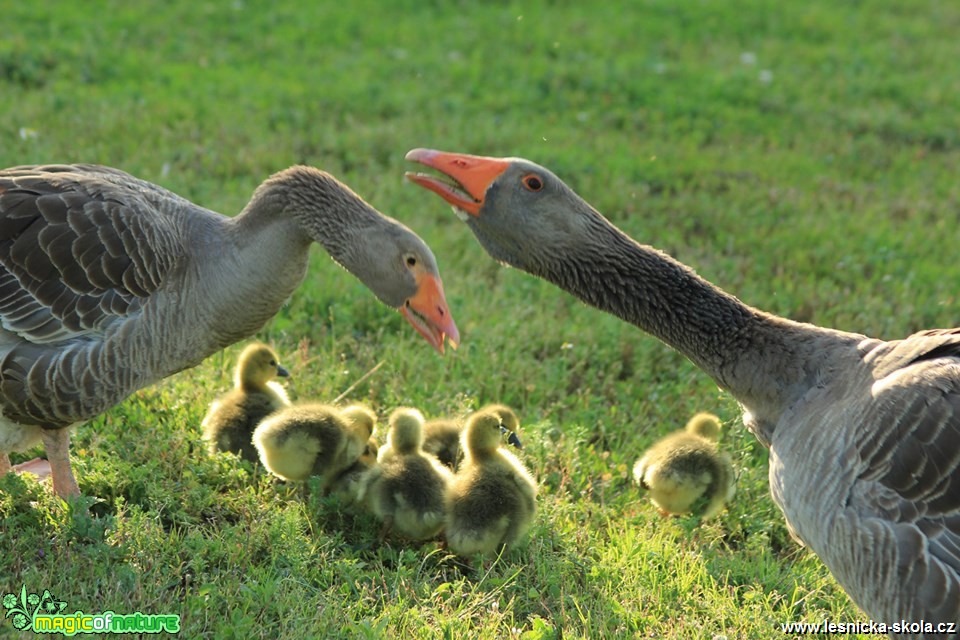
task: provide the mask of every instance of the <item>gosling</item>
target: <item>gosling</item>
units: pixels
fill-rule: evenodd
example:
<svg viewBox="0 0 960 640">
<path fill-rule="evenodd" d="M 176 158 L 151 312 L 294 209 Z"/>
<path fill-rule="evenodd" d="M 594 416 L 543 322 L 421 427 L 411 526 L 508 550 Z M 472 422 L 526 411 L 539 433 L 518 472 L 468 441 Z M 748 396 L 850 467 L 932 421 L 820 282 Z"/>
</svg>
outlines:
<svg viewBox="0 0 960 640">
<path fill-rule="evenodd" d="M 364 450 L 356 461 L 332 480 L 329 487 L 329 493 L 338 497 L 341 502 L 346 505 L 365 505 L 365 495 L 369 483 L 367 479 L 370 472 L 377 463 L 377 456 L 379 445 L 377 438 L 371 435 L 368 439 Z M 367 429 L 372 433 L 375 429 L 377 421 L 376 414 L 368 408 L 361 405 L 352 405 L 342 409 L 342 415 L 349 421 L 353 422 L 355 428 L 362 428 Z"/>
<path fill-rule="evenodd" d="M 253 432 L 262 419 L 276 410 L 291 405 L 285 390 L 275 379 L 289 376 L 289 371 L 279 364 L 279 358 L 272 348 L 262 343 L 249 344 L 242 352 L 236 367 L 234 388 L 213 402 L 201 424 L 210 454 L 227 451 L 232 452 L 244 459 L 253 462 L 259 462 L 259 455 L 252 441 Z"/>
<path fill-rule="evenodd" d="M 633 477 L 636 484 L 649 491 L 651 501 L 663 515 L 695 514 L 705 520 L 717 514 L 734 494 L 735 488 L 733 468 L 728 458 L 719 452 L 717 442 L 722 427 L 718 417 L 708 413 L 698 413 L 691 418 L 684 429 L 668 435 L 657 442 L 634 464 Z"/>
<path fill-rule="evenodd" d="M 365 420 L 347 419 L 337 408 L 322 404 L 303 404 L 280 409 L 263 420 L 254 432 L 253 441 L 258 450 L 261 461 L 270 472 L 282 479 L 292 481 L 302 481 L 316 475 L 319 479 L 321 490 L 326 493 L 334 480 L 345 470 L 355 463 L 363 453 L 372 434 L 369 422 Z"/>
<path fill-rule="evenodd" d="M 537 485 L 531 474 L 515 456 L 501 446 L 501 437 L 504 427 L 499 413 L 494 410 L 481 410 L 469 417 L 462 440 L 465 457 L 446 494 L 446 540 L 450 550 L 463 557 L 495 555 L 514 545 L 525 535 L 532 525 L 536 510 Z"/>
<path fill-rule="evenodd" d="M 463 430 L 463 423 L 458 420 L 439 418 L 426 421 L 423 428 L 424 436 L 423 451 L 435 456 L 442 464 L 455 471 L 458 467 L 464 456 L 461 446 L 461 438 Z M 506 435 L 508 443 L 519 449 L 523 449 L 520 440 L 516 432 L 519 426 L 519 420 L 516 414 L 510 407 L 500 404 L 492 404 L 484 407 L 479 411 L 493 411 L 500 417 L 502 426 L 501 431 Z"/>
<path fill-rule="evenodd" d="M 399 408 L 392 413 L 389 419 L 390 427 L 386 444 L 378 451 L 378 464 L 371 472 L 367 493 L 367 500 L 373 514 L 384 523 L 379 537 L 381 541 L 391 532 L 411 540 L 424 540 L 437 536 L 443 528 L 445 491 L 452 478 L 452 472 L 431 455 L 422 450 L 424 417 L 417 409 Z"/>
</svg>

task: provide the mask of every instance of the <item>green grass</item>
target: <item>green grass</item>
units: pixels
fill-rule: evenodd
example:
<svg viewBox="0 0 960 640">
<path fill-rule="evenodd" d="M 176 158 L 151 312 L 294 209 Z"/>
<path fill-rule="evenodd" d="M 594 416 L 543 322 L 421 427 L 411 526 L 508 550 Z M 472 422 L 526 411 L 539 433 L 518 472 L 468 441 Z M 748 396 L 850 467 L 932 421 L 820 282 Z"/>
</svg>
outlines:
<svg viewBox="0 0 960 640">
<path fill-rule="evenodd" d="M 184 638 L 416 637 L 421 638 L 771 638 L 785 621 L 864 620 L 815 556 L 792 542 L 767 490 L 766 452 L 740 425 L 737 405 L 688 362 L 654 340 L 537 280 L 494 264 L 439 199 L 403 181 L 405 151 L 420 146 L 492 155 L 521 155 L 547 165 L 633 237 L 668 251 L 749 304 L 790 317 L 892 339 L 924 327 L 957 325 L 960 110 L 960 9 L 951 3 L 709 1 L 612 3 L 499 2 L 203 3 L 174 0 L 162 3 L 92 2 L 7 3 L 0 49 L 0 166 L 44 162 L 98 162 L 124 168 L 218 211 L 236 212 L 266 175 L 299 161 L 329 169 L 384 211 L 413 227 L 434 249 L 463 339 L 461 350 L 438 358 L 406 324 L 317 250 L 306 284 L 259 337 L 273 343 L 293 370 L 292 397 L 332 400 L 382 360 L 384 365 L 349 395 L 385 413 L 399 404 L 414 404 L 430 415 L 460 413 L 492 400 L 514 405 L 523 419 L 524 458 L 541 482 L 540 511 L 527 546 L 467 577 L 433 544 L 376 546 L 377 522 L 307 490 L 279 485 L 229 456 L 206 457 L 198 425 L 211 399 L 228 387 L 238 346 L 141 393 L 74 433 L 73 461 L 88 509 L 67 507 L 26 477 L 0 477 L 0 591 L 48 589 L 75 610 L 181 614 Z M 715 522 L 661 518 L 627 480 L 632 463 L 655 438 L 680 426 L 696 410 L 714 411 L 729 425 L 722 442 L 740 472 L 737 497 Z"/>
</svg>

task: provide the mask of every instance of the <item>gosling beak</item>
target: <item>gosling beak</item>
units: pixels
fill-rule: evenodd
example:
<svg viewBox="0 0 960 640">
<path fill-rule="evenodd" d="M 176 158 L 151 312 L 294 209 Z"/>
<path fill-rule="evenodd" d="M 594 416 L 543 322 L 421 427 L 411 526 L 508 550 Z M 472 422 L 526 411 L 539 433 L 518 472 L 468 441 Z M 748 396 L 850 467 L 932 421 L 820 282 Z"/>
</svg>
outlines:
<svg viewBox="0 0 960 640">
<path fill-rule="evenodd" d="M 504 426 L 500 425 L 501 434 L 505 435 L 509 434 L 507 438 L 507 442 L 511 445 L 518 449 L 522 449 L 523 448 L 520 440 L 516 433 L 511 431 Z"/>
<path fill-rule="evenodd" d="M 277 376 L 282 377 L 289 377 L 290 375 L 289 371 L 284 367 L 279 365 L 278 364 L 277 371 Z"/>
<path fill-rule="evenodd" d="M 406 172 L 406 177 L 411 181 L 436 193 L 456 208 L 474 216 L 479 216 L 487 190 L 494 181 L 510 166 L 510 162 L 503 159 L 443 152 L 427 149 L 414 149 L 406 154 L 405 160 L 414 161 L 441 172 L 446 180 L 422 173 Z"/>
<path fill-rule="evenodd" d="M 444 343 L 445 337 L 455 350 L 460 343 L 459 333 L 446 302 L 441 281 L 438 276 L 423 271 L 416 275 L 417 291 L 399 310 L 406 320 L 440 353 L 444 354 Z"/>
</svg>

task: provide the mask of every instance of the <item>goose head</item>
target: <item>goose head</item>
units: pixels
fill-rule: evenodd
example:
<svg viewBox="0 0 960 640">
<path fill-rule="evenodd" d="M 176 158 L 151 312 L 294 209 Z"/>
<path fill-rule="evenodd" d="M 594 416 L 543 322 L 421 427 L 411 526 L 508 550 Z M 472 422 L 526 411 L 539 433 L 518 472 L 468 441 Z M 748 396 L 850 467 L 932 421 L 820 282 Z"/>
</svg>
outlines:
<svg viewBox="0 0 960 640">
<path fill-rule="evenodd" d="M 540 276 L 550 269 L 551 255 L 575 255 L 584 251 L 584 244 L 591 237 L 590 228 L 603 220 L 602 216 L 548 169 L 522 158 L 495 158 L 443 152 L 426 149 L 414 149 L 405 156 L 407 160 L 416 162 L 442 173 L 441 177 L 417 172 L 408 172 L 406 176 L 409 180 L 437 194 L 453 206 L 459 218 L 466 223 L 484 248 L 495 260 Z"/>
<path fill-rule="evenodd" d="M 247 346 L 242 352 L 239 358 L 236 373 L 236 387 L 255 390 L 262 389 L 271 381 L 278 377 L 289 377 L 289 371 L 279 364 L 279 359 L 275 351 L 267 345 L 260 343 L 254 343 Z"/>
<path fill-rule="evenodd" d="M 295 166 L 274 175 L 260 186 L 248 208 L 261 207 L 265 202 L 270 209 L 290 216 L 305 236 L 323 246 L 334 260 L 357 278 L 383 303 L 397 310 L 438 352 L 443 353 L 446 338 L 454 348 L 459 344 L 459 334 L 446 301 L 436 259 L 427 244 L 413 231 L 398 221 L 378 211 L 347 186 L 328 173 L 311 167 Z"/>
<path fill-rule="evenodd" d="M 442 354 L 446 337 L 455 349 L 459 343 L 459 334 L 447 304 L 435 257 L 427 245 L 414 233 L 399 223 L 365 234 L 362 243 L 348 258 L 354 266 L 349 268 L 374 294 L 383 303 L 398 310 L 412 327 Z"/>
</svg>

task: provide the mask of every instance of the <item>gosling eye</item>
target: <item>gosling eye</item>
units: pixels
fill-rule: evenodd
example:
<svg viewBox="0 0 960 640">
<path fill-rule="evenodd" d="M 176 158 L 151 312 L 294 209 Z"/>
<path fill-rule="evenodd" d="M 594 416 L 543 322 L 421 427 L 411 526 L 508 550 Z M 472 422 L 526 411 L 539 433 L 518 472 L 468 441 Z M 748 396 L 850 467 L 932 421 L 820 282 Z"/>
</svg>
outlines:
<svg viewBox="0 0 960 640">
<path fill-rule="evenodd" d="M 277 366 L 277 362 L 275 360 L 271 359 L 269 363 L 270 366 Z"/>
<path fill-rule="evenodd" d="M 542 190 L 544 186 L 543 180 L 535 174 L 528 174 L 522 178 L 522 183 L 526 189 L 532 192 L 538 192 Z"/>
</svg>

